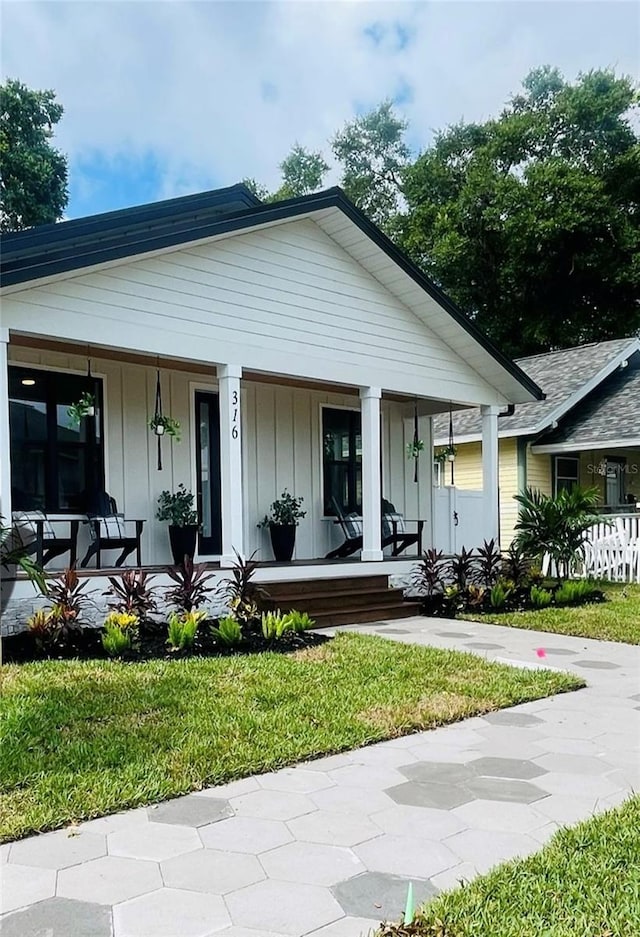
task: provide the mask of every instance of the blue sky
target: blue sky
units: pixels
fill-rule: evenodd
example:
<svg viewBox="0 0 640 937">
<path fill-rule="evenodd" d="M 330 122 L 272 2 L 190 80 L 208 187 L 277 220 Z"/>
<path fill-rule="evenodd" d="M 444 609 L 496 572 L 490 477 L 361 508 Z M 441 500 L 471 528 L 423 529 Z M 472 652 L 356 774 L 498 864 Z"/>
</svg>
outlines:
<svg viewBox="0 0 640 937">
<path fill-rule="evenodd" d="M 345 121 L 390 96 L 411 125 L 410 142 L 416 151 L 428 144 L 437 129 L 461 119 L 478 120 L 497 113 L 531 68 L 544 64 L 558 65 L 568 78 L 595 67 L 612 67 L 637 79 L 640 71 L 640 6 L 633 0 L 582 2 L 575 0 L 472 0 L 411 3 L 331 2 L 290 1 L 281 3 L 227 2 L 94 2 L 4 0 L 1 60 L 3 78 L 16 77 L 32 87 L 54 88 L 65 110 L 55 143 L 70 157 L 70 218 L 229 184 L 249 175 L 272 187 L 278 183 L 278 165 L 294 142 L 323 150 L 331 163 L 327 140 Z"/>
</svg>

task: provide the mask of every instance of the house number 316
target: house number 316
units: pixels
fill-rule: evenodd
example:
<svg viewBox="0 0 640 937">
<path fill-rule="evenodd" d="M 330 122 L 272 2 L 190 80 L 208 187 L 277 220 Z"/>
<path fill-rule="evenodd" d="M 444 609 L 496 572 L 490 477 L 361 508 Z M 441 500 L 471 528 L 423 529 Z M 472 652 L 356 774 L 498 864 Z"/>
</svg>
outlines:
<svg viewBox="0 0 640 937">
<path fill-rule="evenodd" d="M 233 410 L 231 434 L 233 439 L 238 439 L 239 435 L 238 416 L 238 392 L 233 390 L 232 395 L 232 406 Z"/>
</svg>

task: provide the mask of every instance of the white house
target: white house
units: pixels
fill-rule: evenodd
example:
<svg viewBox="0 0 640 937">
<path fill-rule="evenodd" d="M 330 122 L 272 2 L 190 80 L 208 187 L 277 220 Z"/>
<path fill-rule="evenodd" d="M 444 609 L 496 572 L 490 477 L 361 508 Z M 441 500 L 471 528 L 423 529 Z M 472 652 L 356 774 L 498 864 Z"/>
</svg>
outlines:
<svg viewBox="0 0 640 937">
<path fill-rule="evenodd" d="M 381 547 L 380 508 L 382 495 L 408 518 L 425 520 L 424 547 L 433 541 L 431 415 L 466 407 L 481 407 L 485 523 L 479 540 L 497 533 L 497 413 L 507 405 L 540 399 L 539 387 L 478 332 L 471 322 L 337 188 L 275 204 L 261 204 L 243 185 L 23 231 L 3 237 L 0 324 L 0 513 L 38 508 L 53 518 L 83 520 L 89 491 L 99 488 L 109 491 L 126 517 L 145 519 L 142 563 L 159 566 L 170 561 L 166 528 L 154 519 L 158 494 L 182 483 L 196 492 L 202 524 L 197 558 L 226 567 L 235 551 L 272 558 L 267 536 L 256 524 L 284 488 L 303 499 L 307 513 L 298 530 L 295 575 L 333 577 L 359 570 L 385 573 L 390 567 Z M 342 536 L 331 509 L 332 497 L 364 518 L 361 562 L 317 564 Z M 154 413 L 158 370 L 164 413 L 181 422 L 182 442 L 162 441 L 163 469 L 157 469 L 157 439 L 147 426 Z M 89 381 L 97 399 L 96 416 L 89 426 L 69 427 L 66 411 Z M 416 485 L 407 453 L 416 407 L 425 448 Z M 266 568 L 264 576 L 285 579 L 293 570 Z"/>
</svg>

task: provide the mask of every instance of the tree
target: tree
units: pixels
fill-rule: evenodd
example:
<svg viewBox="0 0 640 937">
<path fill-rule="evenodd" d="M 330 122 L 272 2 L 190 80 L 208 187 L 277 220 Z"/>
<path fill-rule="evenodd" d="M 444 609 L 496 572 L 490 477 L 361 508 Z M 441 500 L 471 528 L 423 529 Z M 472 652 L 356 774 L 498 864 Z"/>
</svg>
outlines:
<svg viewBox="0 0 640 937">
<path fill-rule="evenodd" d="M 52 90 L 33 91 L 17 80 L 9 79 L 0 88 L 0 230 L 17 230 L 56 221 L 61 218 L 68 201 L 66 157 L 50 144 L 54 127 L 62 117 L 63 107 L 55 101 L 55 94 Z"/>
<path fill-rule="evenodd" d="M 399 242 L 505 352 L 519 355 L 632 333 L 640 328 L 640 140 L 631 126 L 638 97 L 630 80 L 606 71 L 589 72 L 571 86 L 555 69 L 545 68 L 532 71 L 500 117 L 482 124 L 460 124 L 446 129 L 402 176 L 407 207 L 399 225 Z"/>
<path fill-rule="evenodd" d="M 409 163 L 410 151 L 403 138 L 409 125 L 394 113 L 391 101 L 386 100 L 375 109 L 347 124 L 333 137 L 332 146 L 335 157 L 342 168 L 341 185 L 351 200 L 368 215 L 370 219 L 383 228 L 389 227 L 400 206 L 403 174 Z"/>
<path fill-rule="evenodd" d="M 308 150 L 296 142 L 288 155 L 279 165 L 282 175 L 282 182 L 278 189 L 270 193 L 267 187 L 252 178 L 245 178 L 243 181 L 253 194 L 265 202 L 274 202 L 308 194 L 321 188 L 324 177 L 329 168 L 321 153 Z"/>
</svg>

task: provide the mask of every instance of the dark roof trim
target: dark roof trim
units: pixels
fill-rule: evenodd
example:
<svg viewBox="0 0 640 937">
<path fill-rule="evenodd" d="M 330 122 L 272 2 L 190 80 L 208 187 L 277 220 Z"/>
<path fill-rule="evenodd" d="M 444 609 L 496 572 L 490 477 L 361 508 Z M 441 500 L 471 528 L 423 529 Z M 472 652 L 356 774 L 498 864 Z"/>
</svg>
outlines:
<svg viewBox="0 0 640 937">
<path fill-rule="evenodd" d="M 217 220 L 192 217 L 190 222 L 158 233 L 148 229 L 130 228 L 138 220 L 135 208 L 46 227 L 11 235 L 4 242 L 2 261 L 2 285 L 9 286 L 148 252 L 155 251 L 264 224 L 280 221 L 329 208 L 338 208 L 409 276 L 450 314 L 452 318 L 536 399 L 544 399 L 544 393 L 525 373 L 497 348 L 451 300 L 413 263 L 348 199 L 338 186 L 324 191 L 271 204 L 257 203 L 253 206 Z M 154 204 L 159 219 L 166 218 L 167 214 L 184 216 L 182 198 Z M 26 243 L 29 237 L 36 239 L 39 250 L 32 262 L 25 264 L 21 248 L 32 246 Z M 101 219 L 105 221 L 111 236 L 107 245 L 100 230 Z M 244 185 L 218 191 L 227 192 L 243 189 L 251 195 Z M 123 238 L 114 244 L 113 237 L 119 230 Z M 152 205 L 141 208 L 142 213 L 155 211 Z M 46 253 L 41 238 L 49 245 Z M 187 196 L 196 201 L 199 196 Z M 218 193 L 207 193 L 211 197 Z"/>
</svg>

